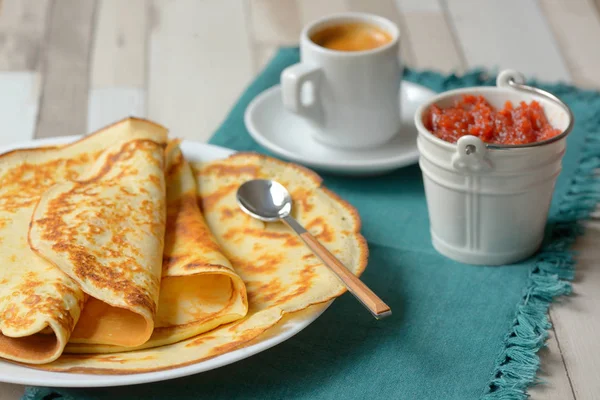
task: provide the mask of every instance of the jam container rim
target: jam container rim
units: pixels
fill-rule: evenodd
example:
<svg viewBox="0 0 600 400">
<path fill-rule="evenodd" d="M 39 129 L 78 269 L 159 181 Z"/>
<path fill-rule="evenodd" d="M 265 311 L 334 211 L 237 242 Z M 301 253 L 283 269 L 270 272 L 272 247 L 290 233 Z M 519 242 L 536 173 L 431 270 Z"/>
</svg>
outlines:
<svg viewBox="0 0 600 400">
<path fill-rule="evenodd" d="M 519 72 L 512 70 L 504 70 L 497 76 L 496 86 L 474 86 L 446 91 L 442 92 L 420 106 L 415 113 L 415 124 L 419 132 L 426 133 L 425 137 L 430 140 L 449 149 L 456 147 L 457 143 L 448 142 L 436 136 L 428 129 L 424 126 L 422 118 L 426 110 L 433 105 L 448 98 L 466 94 L 478 95 L 482 89 L 503 92 L 520 91 L 528 94 L 532 97 L 531 101 L 541 97 L 554 103 L 562 108 L 567 115 L 569 121 L 567 126 L 560 134 L 548 139 L 542 141 L 524 144 L 499 144 L 482 142 L 488 150 L 499 150 L 518 149 L 538 147 L 553 143 L 564 138 L 572 131 L 574 124 L 574 116 L 569 106 L 553 94 L 542 89 L 524 84 L 524 76 Z M 479 95 L 485 96 L 482 92 Z"/>
</svg>

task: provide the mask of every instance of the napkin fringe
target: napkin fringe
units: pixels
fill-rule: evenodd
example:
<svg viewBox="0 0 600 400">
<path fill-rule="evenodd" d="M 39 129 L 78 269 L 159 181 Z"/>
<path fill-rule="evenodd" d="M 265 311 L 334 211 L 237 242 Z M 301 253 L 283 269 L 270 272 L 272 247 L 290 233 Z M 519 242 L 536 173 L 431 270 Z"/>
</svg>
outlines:
<svg viewBox="0 0 600 400">
<path fill-rule="evenodd" d="M 496 362 L 492 378 L 483 398 L 487 400 L 527 399 L 527 386 L 543 382 L 536 375 L 540 365 L 538 351 L 544 346 L 549 335 L 548 331 L 552 326 L 548 316 L 549 306 L 555 297 L 570 294 L 572 290 L 570 280 L 574 278 L 575 264 L 575 252 L 570 249 L 576 238 L 584 232 L 583 221 L 590 218 L 600 199 L 600 175 L 596 174 L 600 166 L 600 138 L 595 131 L 600 124 L 600 110 L 593 117 L 599 123 L 581 127 L 586 131 L 585 149 L 568 192 L 560 202 L 556 218 L 550 222 L 550 236 L 543 246 L 529 275 L 528 284 L 522 299 L 518 306 L 513 326 L 504 341 L 504 346 Z M 557 91 L 568 91 L 570 86 L 560 85 Z M 596 99 L 600 104 L 600 94 L 595 92 Z"/>
</svg>

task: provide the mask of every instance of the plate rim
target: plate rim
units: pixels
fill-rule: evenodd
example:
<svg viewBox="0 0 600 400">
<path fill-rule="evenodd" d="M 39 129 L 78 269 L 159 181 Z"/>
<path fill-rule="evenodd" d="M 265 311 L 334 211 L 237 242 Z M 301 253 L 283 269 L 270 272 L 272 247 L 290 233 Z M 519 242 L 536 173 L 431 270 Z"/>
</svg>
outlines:
<svg viewBox="0 0 600 400">
<path fill-rule="evenodd" d="M 51 387 L 89 388 L 96 387 L 113 387 L 142 384 L 169 380 L 197 374 L 225 366 L 242 360 L 269 349 L 289 339 L 304 329 L 317 319 L 331 305 L 332 301 L 310 306 L 313 311 L 300 317 L 294 318 L 293 313 L 282 327 L 282 332 L 252 344 L 221 355 L 192 364 L 158 371 L 116 375 L 112 374 L 87 374 L 64 372 L 53 372 L 32 368 L 0 358 L 0 382 L 25 385 Z M 31 140 L 0 146 L 0 154 L 17 149 L 25 149 L 35 147 L 67 144 L 83 138 L 88 135 L 74 135 Z M 219 154 L 207 161 L 222 159 L 236 152 L 235 150 L 210 144 L 184 139 L 181 143 L 182 152 L 187 156 L 194 152 L 203 151 L 211 151 Z M 13 376 L 21 370 L 27 371 L 25 377 Z M 13 373 L 3 371 L 7 366 L 9 370 L 17 368 Z"/>
<path fill-rule="evenodd" d="M 244 124 L 251 137 L 262 146 L 276 154 L 289 160 L 298 163 L 317 169 L 329 171 L 337 171 L 361 173 L 368 172 L 385 171 L 395 169 L 414 164 L 418 161 L 419 153 L 415 140 L 414 148 L 400 155 L 379 159 L 370 159 L 349 161 L 347 160 L 335 160 L 335 162 L 330 162 L 313 159 L 304 159 L 287 149 L 275 143 L 260 133 L 255 124 L 253 118 L 255 111 L 261 103 L 281 90 L 281 84 L 276 84 L 271 87 L 263 91 L 254 98 L 248 105 L 244 114 Z M 436 93 L 427 87 L 408 81 L 403 80 L 402 85 L 426 91 L 433 97 Z"/>
</svg>

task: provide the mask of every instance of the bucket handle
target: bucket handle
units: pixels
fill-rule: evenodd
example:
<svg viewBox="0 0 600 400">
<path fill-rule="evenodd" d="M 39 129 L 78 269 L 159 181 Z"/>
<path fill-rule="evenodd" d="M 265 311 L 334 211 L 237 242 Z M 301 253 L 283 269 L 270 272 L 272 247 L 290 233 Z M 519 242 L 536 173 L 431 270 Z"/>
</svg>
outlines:
<svg viewBox="0 0 600 400">
<path fill-rule="evenodd" d="M 487 155 L 487 147 L 477 136 L 468 135 L 458 138 L 456 152 L 452 157 L 452 165 L 454 169 L 460 172 L 486 172 L 492 170 L 493 166 Z"/>
<path fill-rule="evenodd" d="M 518 71 L 509 69 L 510 70 L 504 70 L 499 73 L 496 80 L 496 87 L 510 88 L 544 97 L 559 105 L 568 115 L 569 124 L 565 131 L 565 133 L 554 138 L 555 139 L 564 136 L 570 132 L 574 123 L 574 116 L 569 106 L 557 97 L 551 93 L 541 89 L 531 86 L 525 84 L 526 80 L 524 75 Z M 537 145 L 542 144 L 540 141 Z"/>
<path fill-rule="evenodd" d="M 521 89 L 522 85 L 527 87 L 526 91 L 531 91 L 527 89 L 532 89 L 536 90 L 536 88 L 524 85 L 526 80 L 523 74 L 515 70 L 507 69 L 509 70 L 504 70 L 499 73 L 496 80 L 496 87 L 510 88 L 511 87 Z"/>
</svg>

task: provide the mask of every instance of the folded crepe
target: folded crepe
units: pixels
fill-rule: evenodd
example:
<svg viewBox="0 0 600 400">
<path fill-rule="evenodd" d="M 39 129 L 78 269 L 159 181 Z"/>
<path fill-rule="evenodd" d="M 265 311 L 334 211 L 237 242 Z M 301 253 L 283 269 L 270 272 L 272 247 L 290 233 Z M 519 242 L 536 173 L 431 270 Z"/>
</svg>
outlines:
<svg viewBox="0 0 600 400">
<path fill-rule="evenodd" d="M 241 184 L 251 179 L 275 179 L 289 190 L 293 201 L 292 213 L 295 218 L 356 275 L 361 275 L 367 263 L 368 248 L 365 240 L 360 233 L 360 217 L 355 209 L 332 192 L 322 186 L 322 179 L 315 173 L 299 165 L 283 162 L 270 157 L 251 153 L 238 153 L 224 160 L 194 165 L 202 208 L 208 225 L 222 249 L 246 284 L 251 309 L 256 310 L 278 307 L 287 313 L 301 310 L 313 304 L 325 302 L 342 294 L 346 289 L 339 280 L 306 246 L 294 232 L 281 222 L 267 223 L 255 219 L 240 211 L 236 198 L 236 191 Z"/>
<path fill-rule="evenodd" d="M 157 327 L 151 341 L 153 345 L 160 345 L 184 339 L 212 329 L 222 324 L 238 320 L 246 315 L 248 308 L 246 288 L 243 281 L 223 254 L 205 221 L 198 205 L 196 183 L 190 166 L 179 149 L 179 143 L 174 141 L 167 147 L 167 224 L 163 262 L 163 277 L 157 317 Z"/>
<path fill-rule="evenodd" d="M 165 243 L 162 261 L 162 278 L 157 313 L 155 319 L 154 331 L 148 341 L 131 348 L 98 344 L 70 343 L 64 351 L 72 353 L 108 353 L 154 347 L 177 342 L 210 330 L 220 325 L 240 319 L 246 315 L 248 307 L 245 285 L 240 277 L 236 274 L 228 260 L 224 257 L 206 224 L 198 206 L 196 183 L 189 165 L 181 153 L 178 142 L 172 141 L 166 149 L 166 167 L 165 171 L 167 208 Z"/>
<path fill-rule="evenodd" d="M 166 213 L 166 203 L 164 173 L 164 142 L 141 139 L 115 144 L 102 153 L 90 170 L 77 180 L 58 183 L 43 193 L 32 216 L 29 234 L 29 245 L 34 252 L 54 265 L 72 279 L 89 296 L 79 320 L 70 338 L 70 342 L 136 346 L 146 343 L 153 331 L 159 293 Z"/>
<path fill-rule="evenodd" d="M 337 279 L 302 243 L 293 232 L 280 223 L 264 223 L 253 219 L 240 211 L 236 203 L 235 193 L 241 183 L 253 178 L 276 179 L 290 190 L 294 203 L 293 215 L 354 273 L 359 276 L 366 266 L 368 251 L 365 240 L 360 234 L 360 219 L 354 208 L 321 185 L 321 179 L 311 171 L 293 164 L 285 163 L 266 156 L 239 153 L 224 160 L 192 165 L 197 182 L 199 198 L 207 224 L 224 254 L 247 285 L 249 308 L 247 316 L 243 319 L 171 345 L 150 349 L 110 354 L 65 354 L 58 360 L 40 367 L 47 370 L 86 373 L 117 374 L 161 370 L 194 363 L 223 354 L 250 343 L 282 320 L 282 314 L 301 310 L 318 303 L 326 302 L 343 293 L 345 289 Z"/>
<path fill-rule="evenodd" d="M 245 285 L 221 252 L 198 207 L 196 181 L 175 140 L 164 150 L 167 140 L 165 129 L 142 120 L 128 119 L 68 146 L 43 149 L 20 150 L 3 156 L 5 169 L 0 170 L 0 182 L 4 183 L 0 195 L 0 252 L 10 252 L 10 263 L 0 274 L 4 285 L 0 289 L 0 356 L 28 363 L 44 363 L 54 360 L 63 352 L 108 353 L 160 346 L 180 341 L 244 317 L 248 309 Z"/>
<path fill-rule="evenodd" d="M 138 155 L 138 149 L 144 150 L 144 158 L 152 159 L 156 170 L 161 161 L 154 151 L 166 142 L 166 129 L 144 120 L 127 119 L 67 146 L 18 150 L 0 155 L 0 253 L 4 262 L 0 273 L 0 357 L 33 364 L 49 362 L 59 357 L 79 319 L 86 302 L 86 296 L 79 283 L 85 283 L 92 294 L 100 295 L 108 290 L 101 278 L 111 278 L 101 270 L 96 270 L 93 261 L 77 250 L 69 255 L 78 258 L 83 262 L 76 266 L 70 259 L 61 269 L 33 252 L 28 245 L 28 231 L 34 209 L 43 194 L 58 183 L 78 179 L 93 179 L 95 175 L 100 179 L 115 172 L 110 170 L 111 162 L 121 156 L 118 150 L 103 156 L 101 165 L 96 166 L 96 175 L 85 174 L 109 147 L 126 150 L 127 154 Z M 74 220 L 82 218 L 84 214 L 90 217 L 82 226 L 90 225 L 81 233 L 53 229 L 51 233 L 48 223 L 40 221 L 34 232 L 33 243 L 49 253 L 63 253 L 73 249 L 56 240 L 72 234 L 76 245 L 87 235 L 98 240 L 105 240 L 103 234 L 96 231 L 106 227 L 96 225 L 86 209 L 70 203 L 59 203 L 60 210 L 49 209 L 47 202 L 37 209 L 53 221 L 58 213 Z M 146 296 L 142 292 L 132 291 L 121 297 L 122 301 L 132 304 L 145 315 L 151 314 L 153 294 Z M 68 197 L 71 190 L 82 186 L 69 184 L 61 189 L 52 189 L 51 193 Z M 47 234 L 56 247 L 42 246 L 38 241 L 41 234 Z M 106 196 L 101 193 L 97 200 L 88 204 L 99 211 Z M 146 170 L 138 165 L 131 164 L 127 173 L 134 173 L 135 169 Z M 95 192 L 91 189 L 77 194 L 84 197 Z M 158 281 L 152 279 L 147 282 L 149 286 L 158 286 Z M 87 306 L 95 302 L 94 297 L 88 296 Z M 160 174 L 156 174 L 157 181 L 153 184 L 160 185 Z M 101 283 L 94 287 L 94 276 Z M 160 254 L 158 254 L 158 270 L 160 274 Z M 94 307 L 86 307 L 88 312 L 94 312 Z M 142 268 L 156 268 L 145 264 Z M 147 190 L 154 190 L 149 184 Z"/>
</svg>

